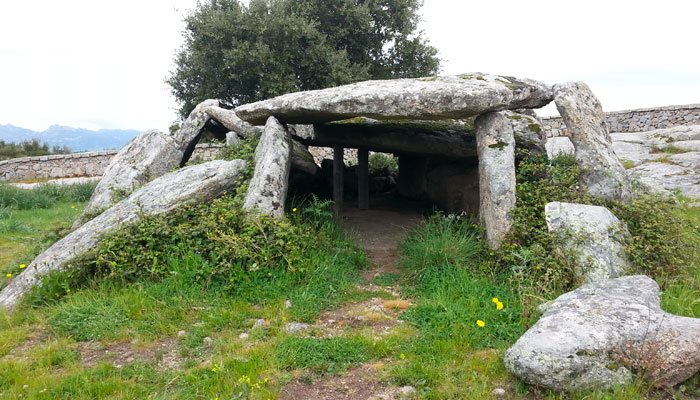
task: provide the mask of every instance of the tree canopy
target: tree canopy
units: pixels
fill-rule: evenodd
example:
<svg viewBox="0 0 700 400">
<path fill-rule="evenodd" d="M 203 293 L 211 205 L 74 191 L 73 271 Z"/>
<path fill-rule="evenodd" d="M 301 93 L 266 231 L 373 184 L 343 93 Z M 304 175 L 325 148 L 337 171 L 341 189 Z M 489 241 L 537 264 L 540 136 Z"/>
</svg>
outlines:
<svg viewBox="0 0 700 400">
<path fill-rule="evenodd" d="M 210 0 L 199 4 L 185 16 L 184 44 L 175 57 L 175 67 L 167 81 L 180 105 L 180 114 L 184 117 L 200 102 L 208 98 L 215 98 L 231 107 L 296 91 L 323 88 L 362 80 L 425 76 L 437 73 L 440 62 L 435 48 L 429 45 L 418 28 L 419 18 L 417 12 L 423 0 L 251 0 L 247 7 L 238 0 Z"/>
</svg>

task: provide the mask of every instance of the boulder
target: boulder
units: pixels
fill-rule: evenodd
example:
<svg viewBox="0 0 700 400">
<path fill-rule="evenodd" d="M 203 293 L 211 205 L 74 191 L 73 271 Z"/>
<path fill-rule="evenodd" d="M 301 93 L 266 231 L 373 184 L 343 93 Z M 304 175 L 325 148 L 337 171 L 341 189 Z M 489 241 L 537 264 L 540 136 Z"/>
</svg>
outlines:
<svg viewBox="0 0 700 400">
<path fill-rule="evenodd" d="M 601 105 L 588 86 L 582 82 L 569 82 L 555 85 L 555 103 L 574 144 L 577 163 L 582 172 L 580 178 L 581 184 L 591 195 L 608 199 L 627 200 L 630 196 L 629 180 L 624 168 L 612 149 L 612 144 Z"/>
<path fill-rule="evenodd" d="M 10 282 L 0 293 L 0 306 L 11 308 L 19 302 L 22 296 L 34 286 L 40 284 L 43 276 L 51 272 L 71 267 L 64 263 L 95 247 L 101 240 L 103 234 L 117 229 L 124 224 L 138 220 L 141 215 L 154 215 L 169 211 L 186 202 L 207 202 L 234 188 L 237 184 L 245 166 L 245 162 L 241 160 L 229 161 L 217 161 L 187 167 L 162 176 L 145 185 L 126 198 L 72 232 L 51 246 L 34 259 L 23 272 Z"/>
<path fill-rule="evenodd" d="M 669 158 L 670 163 L 652 162 L 648 162 L 628 170 L 630 178 L 640 187 L 640 191 L 658 194 L 664 196 L 672 196 L 675 192 L 691 198 L 700 198 L 700 171 L 692 166 L 693 154 L 699 153 L 684 153 Z M 682 165 L 672 164 L 674 161 Z M 695 164 L 699 160 L 695 158 Z"/>
<path fill-rule="evenodd" d="M 434 120 L 467 118 L 491 111 L 524 108 L 539 108 L 552 101 L 552 92 L 549 86 L 533 80 L 475 73 L 453 76 L 367 81 L 331 88 L 293 93 L 237 107 L 235 111 L 240 118 L 255 125 L 263 124 L 271 115 L 286 123 L 299 123 L 303 124 L 335 121 L 362 116 L 383 120 L 403 119 Z"/>
<path fill-rule="evenodd" d="M 573 155 L 575 151 L 574 145 L 568 137 L 563 136 L 561 137 L 552 137 L 548 139 L 545 144 L 545 148 L 547 153 L 548 158 L 551 160 L 562 154 L 569 154 Z"/>
<path fill-rule="evenodd" d="M 517 147 L 529 150 L 533 154 L 540 154 L 545 152 L 545 143 L 541 136 L 543 131 L 542 125 L 536 118 L 532 116 L 511 111 L 504 111 L 504 115 L 510 120 L 512 126 L 516 144 Z"/>
<path fill-rule="evenodd" d="M 626 228 L 617 217 L 604 207 L 570 203 L 552 202 L 545 205 L 545 215 L 547 226 L 549 231 L 559 236 L 563 241 L 564 251 L 574 251 L 578 260 L 578 274 L 587 283 L 618 277 L 624 273 L 629 267 L 624 248 L 624 242 L 629 234 Z"/>
<path fill-rule="evenodd" d="M 315 162 L 312 154 L 309 152 L 308 147 L 295 140 L 292 140 L 291 168 L 311 176 L 316 176 L 319 172 L 319 167 Z"/>
<path fill-rule="evenodd" d="M 84 216 L 110 207 L 114 202 L 114 194 L 127 194 L 136 188 L 164 174 L 178 166 L 182 166 L 184 159 L 191 155 L 199 135 L 204 126 L 210 119 L 205 110 L 210 107 L 218 106 L 218 100 L 206 100 L 195 107 L 178 131 L 172 135 L 153 130 L 137 136 L 112 158 L 83 213 L 73 226 L 74 229 L 84 222 Z"/>
<path fill-rule="evenodd" d="M 240 137 L 244 138 L 255 137 L 259 137 L 262 132 L 262 128 L 257 126 L 252 125 L 240 119 L 233 110 L 224 109 L 217 105 L 206 108 L 206 113 L 226 128 L 235 133 Z"/>
<path fill-rule="evenodd" d="M 653 280 L 645 276 L 626 276 L 585 285 L 554 300 L 542 317 L 505 353 L 504 362 L 507 370 L 529 384 L 562 391 L 583 390 L 593 388 L 609 388 L 617 384 L 625 384 L 632 380 L 634 371 L 640 371 L 656 386 L 673 386 L 689 378 L 700 370 L 700 319 L 677 316 L 665 312 L 660 308 L 659 287 Z"/>
<path fill-rule="evenodd" d="M 249 188 L 245 198 L 243 208 L 258 214 L 267 214 L 276 218 L 282 218 L 284 214 L 285 199 L 286 199 L 291 162 L 291 155 L 292 149 L 291 136 L 285 127 L 274 117 L 270 117 L 265 126 L 255 153 L 255 160 L 256 164 L 254 174 L 249 184 Z"/>
<path fill-rule="evenodd" d="M 179 165 L 183 156 L 183 149 L 177 144 L 172 136 L 155 130 L 138 135 L 115 155 L 106 169 L 81 216 L 74 224 L 73 228 L 80 226 L 84 221 L 84 217 L 94 213 L 108 208 L 139 186 L 143 185 L 153 179 L 163 175 Z"/>
<path fill-rule="evenodd" d="M 503 113 L 491 112 L 480 116 L 475 120 L 477 144 L 477 149 L 479 160 L 479 193 L 480 197 L 479 218 L 486 231 L 486 235 L 489 245 L 493 248 L 499 248 L 501 242 L 512 226 L 512 218 L 511 213 L 515 206 L 515 142 L 512 125 Z"/>
</svg>

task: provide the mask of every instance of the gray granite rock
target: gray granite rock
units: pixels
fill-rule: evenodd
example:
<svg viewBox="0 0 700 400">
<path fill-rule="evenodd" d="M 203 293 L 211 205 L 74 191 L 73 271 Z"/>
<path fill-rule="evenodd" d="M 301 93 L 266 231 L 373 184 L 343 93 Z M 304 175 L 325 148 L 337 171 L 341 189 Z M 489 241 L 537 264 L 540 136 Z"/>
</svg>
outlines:
<svg viewBox="0 0 700 400">
<path fill-rule="evenodd" d="M 293 334 L 299 333 L 308 330 L 310 327 L 310 325 L 306 323 L 294 322 L 290 322 L 285 325 L 283 329 L 286 333 Z"/>
<path fill-rule="evenodd" d="M 480 115 L 476 120 L 477 149 L 479 160 L 479 191 L 480 199 L 479 218 L 486 231 L 486 236 L 490 246 L 494 248 L 500 247 L 501 242 L 512 226 L 512 218 L 511 213 L 515 206 L 515 142 L 512 125 L 503 113 L 494 112 Z"/>
<path fill-rule="evenodd" d="M 155 130 L 138 135 L 112 158 L 81 216 L 72 227 L 76 228 L 84 222 L 84 216 L 89 215 L 97 211 L 107 209 L 124 196 L 129 194 L 137 187 L 147 183 L 153 179 L 163 175 L 179 165 L 183 157 L 184 148 L 176 143 L 173 136 Z"/>
<path fill-rule="evenodd" d="M 658 162 L 648 162 L 628 170 L 629 175 L 633 182 L 639 187 L 639 191 L 643 193 L 650 193 L 668 196 L 678 193 L 690 198 L 700 198 L 700 171 L 691 167 Z M 677 156 L 676 160 L 680 160 Z"/>
<path fill-rule="evenodd" d="M 541 123 L 535 117 L 511 111 L 504 111 L 503 113 L 510 122 L 511 123 L 515 139 L 516 147 L 529 150 L 533 154 L 540 154 L 545 152 L 545 142 L 542 137 L 543 129 Z"/>
<path fill-rule="evenodd" d="M 233 110 L 229 110 L 216 106 L 211 106 L 206 109 L 206 113 L 226 128 L 235 133 L 240 137 L 244 138 L 255 137 L 259 137 L 262 132 L 262 128 L 257 126 L 252 125 L 240 119 Z"/>
<path fill-rule="evenodd" d="M 563 136 L 561 137 L 553 137 L 548 139 L 545 144 L 545 148 L 549 159 L 551 160 L 562 154 L 574 154 L 575 150 L 574 145 L 568 137 Z"/>
<path fill-rule="evenodd" d="M 32 261 L 23 272 L 11 281 L 0 293 L 0 306 L 10 308 L 17 304 L 23 295 L 33 287 L 40 284 L 43 276 L 53 271 L 70 268 L 72 266 L 64 264 L 71 259 L 84 253 L 97 245 L 105 233 L 117 229 L 124 224 L 138 220 L 141 215 L 154 215 L 169 211 L 186 202 L 207 202 L 234 188 L 246 163 L 241 160 L 227 161 L 214 161 L 189 167 L 161 176 L 137 190 L 127 198 L 119 202 L 98 216 L 86 223 L 51 246 Z"/>
<path fill-rule="evenodd" d="M 562 391 L 583 390 L 593 388 L 606 388 L 630 382 L 633 377 L 632 371 L 641 371 L 656 386 L 673 386 L 691 377 L 700 370 L 700 319 L 677 316 L 665 312 L 660 308 L 659 287 L 653 280 L 645 276 L 626 276 L 616 279 L 606 280 L 583 286 L 556 299 L 536 324 L 527 331 L 505 354 L 504 361 L 507 370 L 529 384 Z"/>
<path fill-rule="evenodd" d="M 265 126 L 255 153 L 255 160 L 256 164 L 254 174 L 249 184 L 249 188 L 245 198 L 243 208 L 258 214 L 266 214 L 276 218 L 282 218 L 284 214 L 285 199 L 287 194 L 291 160 L 292 147 L 291 136 L 285 127 L 278 122 L 274 117 L 270 117 Z"/>
<path fill-rule="evenodd" d="M 467 118 L 487 112 L 523 108 L 539 108 L 552 101 L 552 92 L 549 86 L 533 80 L 475 73 L 453 76 L 367 81 L 331 88 L 287 94 L 275 98 L 240 106 L 234 110 L 241 119 L 256 125 L 263 124 L 269 116 L 274 116 L 283 122 L 306 124 L 341 120 L 361 116 L 378 119 L 415 119 L 434 120 Z"/>
<path fill-rule="evenodd" d="M 555 85 L 555 103 L 574 144 L 577 163 L 582 172 L 580 176 L 580 181 L 583 188 L 592 195 L 608 199 L 626 200 L 630 198 L 630 189 L 628 176 L 620 161 L 613 151 L 611 139 L 609 135 L 601 105 L 588 86 L 582 82 L 569 82 Z"/>
<path fill-rule="evenodd" d="M 182 124 L 180 128 L 173 135 L 174 141 L 183 152 L 193 143 L 201 132 L 205 125 L 210 119 L 210 117 L 206 111 L 211 107 L 219 107 L 219 101 L 210 99 L 204 101 L 196 106 L 194 110 L 190 113 L 188 117 Z"/>
<path fill-rule="evenodd" d="M 613 278 L 622 275 L 629 267 L 624 248 L 624 241 L 629 234 L 626 227 L 607 208 L 603 207 L 570 203 L 552 202 L 545 205 L 545 215 L 547 226 L 549 231 L 561 237 L 565 251 L 572 251 L 577 254 L 578 264 L 577 274 L 587 283 Z"/>
</svg>

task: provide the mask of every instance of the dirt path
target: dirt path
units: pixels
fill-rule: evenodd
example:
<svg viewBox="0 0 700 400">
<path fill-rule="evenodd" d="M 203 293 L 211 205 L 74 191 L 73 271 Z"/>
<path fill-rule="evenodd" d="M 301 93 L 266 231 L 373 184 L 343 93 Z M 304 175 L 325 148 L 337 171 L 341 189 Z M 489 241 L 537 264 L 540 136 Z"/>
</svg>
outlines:
<svg viewBox="0 0 700 400">
<path fill-rule="evenodd" d="M 379 275 L 400 272 L 398 248 L 400 242 L 411 228 L 417 225 L 422 219 L 417 206 L 409 203 L 393 203 L 381 199 L 369 210 L 361 210 L 348 207 L 342 215 L 344 226 L 354 233 L 358 245 L 366 251 L 371 262 L 371 267 L 362 273 L 366 283 L 362 288 L 368 290 L 387 290 L 396 296 L 397 300 L 388 300 L 377 297 L 365 301 L 348 304 L 337 310 L 322 312 L 317 325 L 323 327 L 330 335 L 348 328 L 371 327 L 379 336 L 399 323 L 400 314 L 409 306 L 410 302 L 398 299 L 398 289 L 393 287 L 377 287 L 371 284 L 372 280 Z M 366 400 L 397 399 L 411 397 L 411 388 L 387 387 L 376 368 L 382 362 L 375 364 L 360 365 L 339 375 L 320 378 L 310 383 L 301 379 L 291 382 L 280 392 L 280 400 L 332 400 L 339 399 Z"/>
</svg>

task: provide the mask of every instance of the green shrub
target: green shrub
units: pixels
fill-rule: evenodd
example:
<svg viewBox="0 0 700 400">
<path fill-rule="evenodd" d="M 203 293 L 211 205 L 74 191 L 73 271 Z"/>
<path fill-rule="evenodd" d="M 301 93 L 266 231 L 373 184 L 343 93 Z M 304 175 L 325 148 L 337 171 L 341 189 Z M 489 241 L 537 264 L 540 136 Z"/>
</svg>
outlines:
<svg viewBox="0 0 700 400">
<path fill-rule="evenodd" d="M 397 171 L 398 171 L 398 159 L 387 155 L 382 153 L 374 153 L 369 156 L 368 161 L 369 167 L 369 171 L 371 175 L 380 175 L 385 168 L 390 167 Z"/>
</svg>

